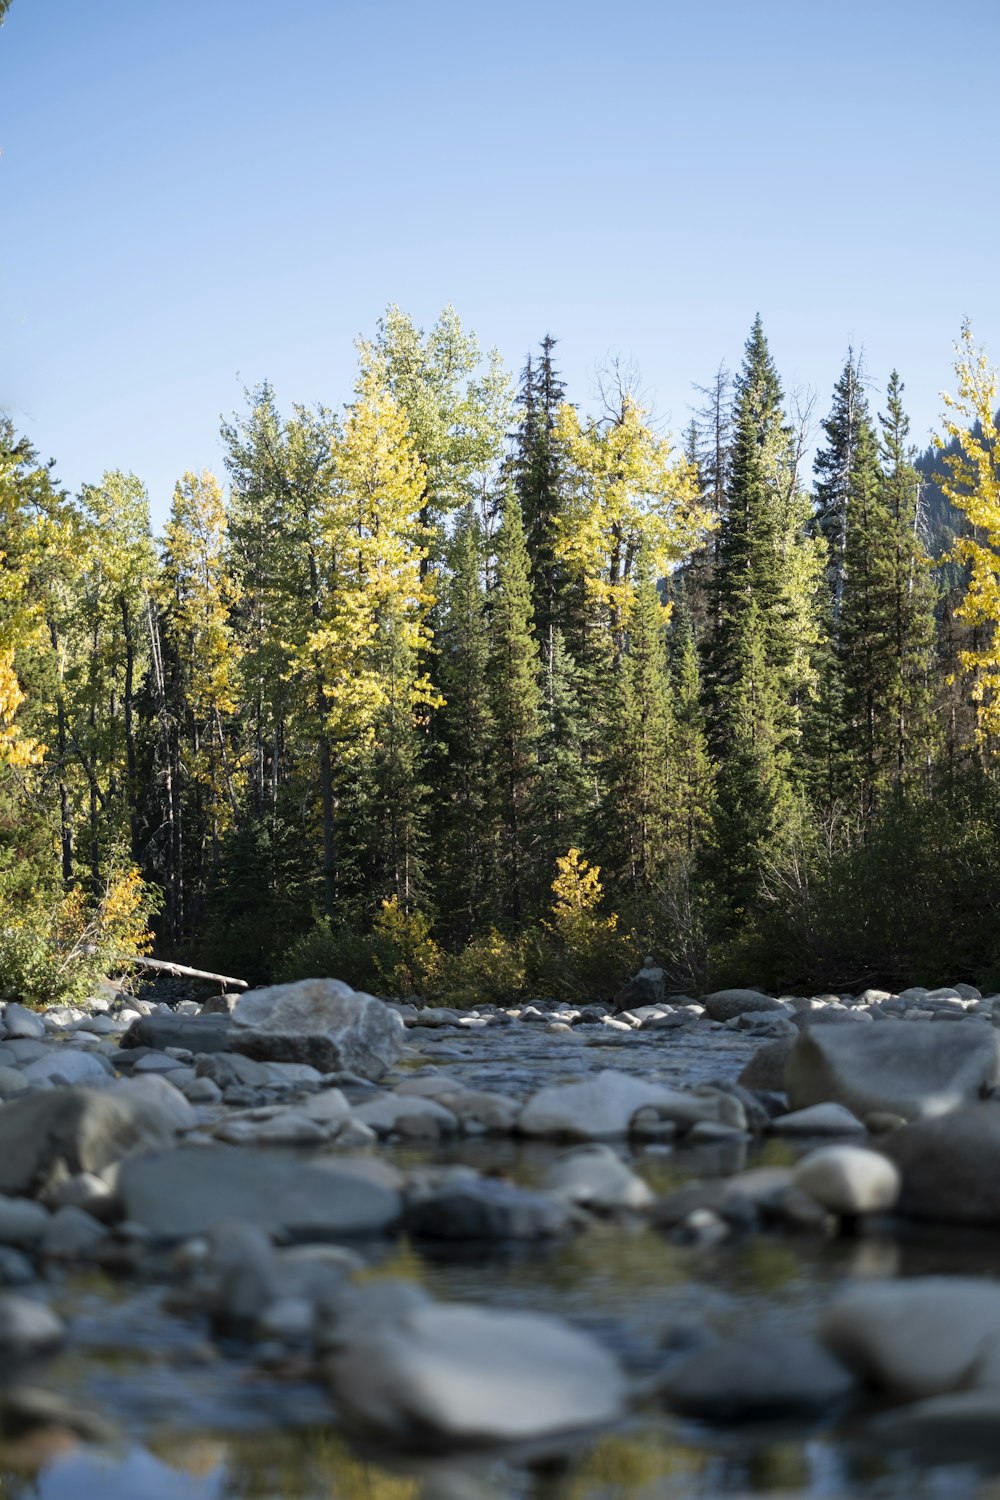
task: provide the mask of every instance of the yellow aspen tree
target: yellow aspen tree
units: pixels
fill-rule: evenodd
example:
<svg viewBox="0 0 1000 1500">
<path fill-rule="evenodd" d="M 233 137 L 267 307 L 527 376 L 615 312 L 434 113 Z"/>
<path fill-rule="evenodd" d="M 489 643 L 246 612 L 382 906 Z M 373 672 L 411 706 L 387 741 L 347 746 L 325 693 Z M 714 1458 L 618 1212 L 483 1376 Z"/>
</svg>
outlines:
<svg viewBox="0 0 1000 1500">
<path fill-rule="evenodd" d="M 638 558 L 643 552 L 657 578 L 697 548 L 714 524 L 710 510 L 700 503 L 696 466 L 673 449 L 668 438 L 658 436 L 648 423 L 648 413 L 630 394 L 623 393 L 614 416 L 582 423 L 574 406 L 564 403 L 557 412 L 555 436 L 566 458 L 570 485 L 564 512 L 559 518 L 558 551 L 570 572 L 582 578 L 588 593 L 616 633 L 624 627 L 634 599 Z"/>
<path fill-rule="evenodd" d="M 379 810 L 380 828 L 369 830 L 367 867 L 375 883 L 410 905 L 416 884 L 415 727 L 441 701 L 425 667 L 430 644 L 431 576 L 424 567 L 430 531 L 420 517 L 427 481 L 402 408 L 374 371 L 363 370 L 343 428 L 333 442 L 332 482 L 317 514 L 323 587 L 316 621 L 298 654 L 299 666 L 308 666 L 317 680 L 321 731 L 329 747 L 329 781 L 339 800 L 349 775 L 355 779 L 378 758 L 378 773 L 366 806 Z M 330 915 L 338 902 L 338 855 L 332 795 L 323 795 L 324 901 Z"/>
<path fill-rule="evenodd" d="M 427 674 L 416 670 L 418 655 L 430 645 L 428 614 L 433 601 L 419 565 L 426 555 L 427 531 L 418 520 L 425 475 L 409 434 L 406 417 L 394 398 L 371 375 L 363 375 L 334 454 L 335 479 L 319 515 L 327 582 L 322 617 L 307 639 L 306 650 L 321 674 L 328 723 L 345 761 L 371 745 L 380 714 L 394 696 L 411 714 L 440 702 Z M 411 658 L 411 670 L 393 678 L 385 669 L 390 630 Z"/>
<path fill-rule="evenodd" d="M 43 747 L 22 729 L 17 717 L 26 699 L 18 671 L 18 657 L 39 643 L 44 631 L 44 614 L 29 588 L 32 555 L 35 549 L 34 527 L 26 513 L 22 485 L 25 467 L 35 458 L 24 443 L 17 443 L 12 425 L 5 419 L 0 420 L 0 766 L 25 767 L 36 763 L 43 757 Z"/>
<path fill-rule="evenodd" d="M 972 680 L 971 694 L 977 713 L 977 739 L 982 747 L 1000 736 L 1000 511 L 1000 430 L 997 423 L 998 378 L 982 347 L 975 343 L 969 323 L 964 323 L 956 352 L 957 395 L 943 394 L 946 409 L 942 420 L 945 434 L 959 445 L 956 453 L 942 453 L 945 470 L 941 489 L 950 502 L 967 517 L 971 530 L 955 541 L 951 557 L 968 568 L 966 591 L 956 613 L 966 624 L 983 629 L 982 643 L 958 652 L 960 665 Z M 945 439 L 937 436 L 935 446 L 945 449 Z"/>
</svg>

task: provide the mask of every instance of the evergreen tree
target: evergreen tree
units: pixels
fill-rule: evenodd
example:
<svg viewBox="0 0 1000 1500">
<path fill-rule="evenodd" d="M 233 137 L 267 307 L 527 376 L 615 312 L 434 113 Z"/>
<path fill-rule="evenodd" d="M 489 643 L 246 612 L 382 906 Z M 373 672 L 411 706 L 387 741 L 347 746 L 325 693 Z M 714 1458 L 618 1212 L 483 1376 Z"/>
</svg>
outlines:
<svg viewBox="0 0 1000 1500">
<path fill-rule="evenodd" d="M 902 405 L 903 384 L 895 370 L 889 380 L 886 414 L 880 414 L 883 489 L 894 545 L 889 558 L 889 590 L 891 601 L 891 669 L 889 680 L 892 748 L 885 757 L 895 779 L 902 783 L 919 776 L 925 781 L 938 744 L 937 718 L 931 686 L 936 634 L 935 613 L 936 593 L 931 576 L 931 564 L 922 544 L 920 521 L 920 480 L 914 464 L 914 449 L 908 445 L 909 422 Z"/>
<path fill-rule="evenodd" d="M 647 898 L 664 865 L 668 837 L 671 717 L 670 684 L 666 647 L 664 611 L 648 556 L 644 552 L 638 560 L 636 593 L 629 617 L 627 651 L 620 674 L 618 726 L 611 758 L 612 771 L 608 788 L 608 806 L 618 867 L 625 886 L 637 907 Z"/>
<path fill-rule="evenodd" d="M 529 561 L 519 503 L 509 487 L 502 502 L 501 524 L 496 543 L 495 581 L 490 598 L 491 645 L 489 671 L 494 737 L 491 771 L 494 787 L 494 843 L 496 854 L 496 899 L 500 917 L 516 923 L 528 914 L 540 894 L 537 821 L 538 763 L 543 708 L 538 680 L 538 645 L 534 634 Z"/>
<path fill-rule="evenodd" d="M 512 468 L 515 489 L 521 504 L 527 543 L 531 559 L 533 602 L 536 631 L 546 657 L 552 653 L 554 633 L 560 622 L 560 596 L 563 584 L 562 569 L 558 553 L 559 521 L 564 501 L 563 458 L 555 430 L 558 409 L 565 399 L 565 387 L 555 367 L 553 355 L 557 340 L 547 334 L 541 343 L 541 356 L 536 364 L 529 355 L 521 377 L 518 399 L 519 415 Z"/>
<path fill-rule="evenodd" d="M 691 617 L 684 599 L 674 605 L 673 626 L 671 634 L 672 702 L 671 757 L 673 778 L 670 801 L 670 849 L 690 862 L 700 851 L 711 829 L 714 791 L 714 770 L 708 748 L 700 663 Z"/>
<path fill-rule="evenodd" d="M 816 528 L 827 544 L 827 575 L 830 591 L 832 624 L 835 635 L 839 629 L 849 532 L 856 500 L 855 491 L 870 482 L 874 457 L 871 440 L 872 428 L 864 389 L 861 360 L 849 349 L 844 369 L 835 387 L 832 409 L 823 426 L 828 446 L 819 450 L 815 459 L 816 485 Z"/>
<path fill-rule="evenodd" d="M 488 915 L 487 904 L 491 887 L 490 804 L 490 757 L 493 729 L 488 677 L 490 646 L 483 578 L 484 566 L 482 529 L 474 506 L 470 502 L 460 514 L 449 550 L 450 571 L 437 641 L 439 683 L 444 701 L 436 717 L 437 743 L 430 778 L 436 790 L 435 838 L 437 902 L 446 934 L 454 941 L 466 942 Z"/>
<path fill-rule="evenodd" d="M 815 610 L 820 551 L 806 535 L 807 504 L 798 489 L 795 444 L 783 412 L 781 386 L 758 315 L 747 342 L 744 362 L 737 381 L 733 449 L 727 503 L 719 538 L 715 612 L 717 622 L 709 654 L 710 728 L 714 753 L 720 761 L 716 815 L 716 873 L 723 898 L 735 915 L 745 910 L 754 895 L 762 869 L 779 844 L 799 786 L 808 771 L 799 752 L 803 737 L 803 720 L 815 688 L 814 658 L 818 636 Z"/>
</svg>

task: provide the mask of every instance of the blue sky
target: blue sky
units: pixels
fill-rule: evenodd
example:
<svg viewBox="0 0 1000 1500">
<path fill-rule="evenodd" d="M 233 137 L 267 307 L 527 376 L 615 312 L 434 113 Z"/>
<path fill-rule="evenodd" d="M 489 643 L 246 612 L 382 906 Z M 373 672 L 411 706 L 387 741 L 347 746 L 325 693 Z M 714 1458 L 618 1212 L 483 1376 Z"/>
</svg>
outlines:
<svg viewBox="0 0 1000 1500">
<path fill-rule="evenodd" d="M 0 37 L 0 402 L 72 489 L 111 468 L 133 469 L 149 486 L 158 523 L 184 469 L 222 466 L 218 418 L 241 404 L 241 386 L 270 378 L 284 407 L 296 400 L 338 406 L 350 396 L 355 340 L 394 301 L 427 325 L 445 302 L 514 368 L 547 330 L 556 336 L 570 396 L 587 405 L 597 365 L 613 354 L 636 359 L 660 417 L 677 432 L 689 421 L 693 382 L 706 383 L 721 360 L 734 366 L 758 308 L 786 386 L 814 387 L 822 416 L 849 342 L 864 347 L 870 376 L 882 387 L 893 364 L 902 372 L 916 441 L 924 444 L 950 379 L 953 342 L 965 315 L 1000 362 L 995 151 L 1000 12 L 994 0 L 872 0 L 819 6 L 807 0 L 718 0 L 714 3 L 481 0 L 183 0 L 170 4 L 118 0 L 15 0 Z"/>
</svg>

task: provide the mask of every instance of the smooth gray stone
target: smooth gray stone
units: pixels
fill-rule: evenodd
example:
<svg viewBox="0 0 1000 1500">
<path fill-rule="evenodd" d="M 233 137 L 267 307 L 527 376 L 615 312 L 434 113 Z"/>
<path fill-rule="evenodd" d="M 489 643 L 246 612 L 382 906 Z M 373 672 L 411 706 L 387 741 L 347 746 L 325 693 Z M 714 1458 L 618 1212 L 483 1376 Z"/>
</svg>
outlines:
<svg viewBox="0 0 1000 1500">
<path fill-rule="evenodd" d="M 3 1022 L 7 1039 L 25 1038 L 37 1040 L 44 1038 L 46 1031 L 45 1023 L 42 1016 L 15 1002 L 10 1002 L 4 1007 Z"/>
<path fill-rule="evenodd" d="M 195 1054 L 216 1053 L 231 1050 L 230 1032 L 231 1024 L 229 1015 L 169 1015 L 157 1012 L 133 1022 L 122 1037 L 122 1048 L 147 1047 L 160 1052 L 170 1047 L 184 1048 Z"/>
<path fill-rule="evenodd" d="M 592 1338 L 551 1315 L 461 1304 L 433 1303 L 413 1287 L 401 1307 L 394 1307 L 391 1284 L 383 1282 L 372 1297 L 354 1297 L 359 1307 L 354 1317 L 342 1318 L 336 1329 L 339 1346 L 326 1367 L 334 1395 L 349 1415 L 369 1429 L 412 1446 L 451 1449 L 455 1443 L 489 1445 L 543 1438 L 616 1421 L 624 1411 L 627 1386 L 616 1358 Z"/>
<path fill-rule="evenodd" d="M 479 1240 L 534 1239 L 560 1234 L 570 1226 L 570 1214 L 565 1205 L 542 1193 L 533 1192 L 499 1180 L 485 1178 L 468 1182 L 448 1183 L 407 1207 L 404 1226 L 415 1235 L 442 1240 Z"/>
<path fill-rule="evenodd" d="M 382 1233 L 400 1218 L 402 1206 L 394 1172 L 377 1162 L 326 1157 L 322 1165 L 305 1164 L 276 1153 L 235 1147 L 185 1147 L 131 1159 L 122 1164 L 117 1189 L 126 1217 L 144 1225 L 156 1238 L 175 1239 L 205 1233 L 226 1219 L 240 1219 L 270 1230 L 285 1230 L 299 1237 L 321 1238 Z"/>
<path fill-rule="evenodd" d="M 22 1364 L 54 1352 L 64 1341 L 65 1329 L 61 1319 L 45 1304 L 28 1297 L 9 1293 L 0 1295 L 0 1353 L 6 1361 Z"/>
<path fill-rule="evenodd" d="M 863 1026 L 816 1026 L 799 1034 L 786 1063 L 785 1084 L 792 1110 L 826 1102 L 839 1102 L 861 1118 L 873 1112 L 890 1112 L 911 1119 L 944 1114 L 980 1098 L 1000 1081 L 1000 1034 L 986 1021 L 970 1021 L 963 1026 L 944 1027 L 928 1021 Z"/>
<path fill-rule="evenodd" d="M 761 1330 L 757 1336 L 721 1341 L 693 1353 L 672 1371 L 664 1390 L 671 1405 L 684 1414 L 711 1421 L 726 1422 L 800 1416 L 805 1417 L 826 1415 L 832 1406 L 846 1399 L 855 1385 L 851 1374 L 819 1344 L 810 1338 Z"/>
<path fill-rule="evenodd" d="M 784 1014 L 787 1008 L 773 997 L 752 990 L 735 988 L 714 992 L 704 997 L 703 1002 L 707 1014 L 713 1021 L 724 1022 L 745 1014 L 757 1012 L 775 1012 Z"/>
<path fill-rule="evenodd" d="M 1000 1224 L 1000 1100 L 971 1105 L 940 1117 L 916 1121 L 887 1135 L 883 1144 L 884 1152 L 894 1161 L 902 1176 L 902 1188 L 896 1211 L 906 1217 L 962 1224 Z"/>
<path fill-rule="evenodd" d="M 115 1089 L 58 1088 L 13 1099 L 0 1106 L 0 1193 L 27 1194 L 42 1190 L 52 1178 L 84 1172 L 100 1173 L 133 1150 L 151 1150 L 173 1144 L 176 1129 L 162 1107 L 154 1099 L 120 1096 Z"/>
</svg>

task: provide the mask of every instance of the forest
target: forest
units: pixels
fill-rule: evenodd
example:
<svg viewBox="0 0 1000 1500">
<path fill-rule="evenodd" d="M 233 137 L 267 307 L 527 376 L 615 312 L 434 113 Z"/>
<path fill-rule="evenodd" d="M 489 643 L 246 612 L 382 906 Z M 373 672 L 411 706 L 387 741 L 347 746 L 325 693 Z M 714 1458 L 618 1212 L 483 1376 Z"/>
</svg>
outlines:
<svg viewBox="0 0 1000 1500">
<path fill-rule="evenodd" d="M 966 327 L 936 447 L 919 454 L 911 442 L 900 375 L 876 394 L 851 350 L 813 435 L 801 402 L 786 394 L 758 317 L 737 372 L 721 368 L 699 392 L 700 411 L 674 443 L 661 433 L 628 366 L 609 366 L 590 415 L 568 395 L 548 335 L 515 380 L 447 308 L 428 332 L 393 306 L 359 347 L 356 385 L 345 407 L 283 406 L 265 382 L 222 427 L 226 475 L 185 473 L 161 538 L 154 539 L 142 481 L 113 468 L 73 497 L 8 420 L 0 419 L 0 990 L 33 1002 L 78 994 L 143 950 L 258 982 L 334 974 L 364 988 L 456 1005 L 536 994 L 605 999 L 651 953 L 679 991 L 732 981 L 804 988 L 1000 980 L 1000 652 L 1000 490 L 995 375 Z"/>
</svg>

